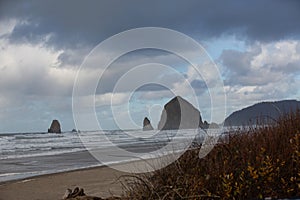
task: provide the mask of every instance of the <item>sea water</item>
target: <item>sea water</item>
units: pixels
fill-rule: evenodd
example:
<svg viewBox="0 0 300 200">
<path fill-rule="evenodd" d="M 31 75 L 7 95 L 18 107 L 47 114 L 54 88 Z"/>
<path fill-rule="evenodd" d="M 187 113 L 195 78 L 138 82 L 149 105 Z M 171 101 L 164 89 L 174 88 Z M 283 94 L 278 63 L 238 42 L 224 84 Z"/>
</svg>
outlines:
<svg viewBox="0 0 300 200">
<path fill-rule="evenodd" d="M 147 158 L 147 156 L 152 157 L 151 153 L 161 149 L 173 140 L 177 141 L 173 145 L 175 150 L 187 148 L 192 138 L 197 136 L 200 141 L 202 136 L 199 136 L 199 130 L 195 135 L 195 130 L 165 131 L 146 131 L 134 130 L 122 131 L 118 130 L 116 131 L 90 131 L 77 133 L 75 132 L 65 132 L 60 134 L 46 133 L 27 133 L 5 134 L 0 134 L 0 182 L 21 179 L 39 175 L 73 170 L 117 163 L 138 159 L 137 157 L 108 157 L 102 160 L 97 159 L 89 153 L 96 150 L 104 155 L 117 153 L 119 148 L 125 152 L 131 152 L 136 155 L 137 152 L 140 157 Z"/>
</svg>

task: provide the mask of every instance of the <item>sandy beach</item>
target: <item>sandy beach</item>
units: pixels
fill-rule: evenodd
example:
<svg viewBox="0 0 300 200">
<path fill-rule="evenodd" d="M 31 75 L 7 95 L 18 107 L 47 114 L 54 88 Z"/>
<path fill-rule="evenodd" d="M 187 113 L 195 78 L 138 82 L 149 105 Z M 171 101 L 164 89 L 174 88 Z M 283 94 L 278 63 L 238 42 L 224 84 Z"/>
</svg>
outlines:
<svg viewBox="0 0 300 200">
<path fill-rule="evenodd" d="M 105 198 L 113 196 L 120 196 L 124 190 L 121 181 L 125 179 L 119 178 L 123 175 L 135 174 L 138 172 L 148 172 L 154 169 L 162 168 L 162 163 L 165 163 L 171 159 L 174 159 L 174 155 L 169 154 L 162 157 L 153 158 L 144 160 L 139 160 L 111 165 L 110 166 L 103 166 L 90 168 L 71 171 L 33 177 L 15 181 L 11 181 L 0 183 L 0 200 L 61 200 L 67 188 L 74 189 L 76 186 L 84 189 L 86 195 Z"/>
<path fill-rule="evenodd" d="M 0 184 L 0 200 L 60 200 L 68 187 L 73 189 L 78 186 L 79 187 L 84 188 L 86 194 L 94 196 L 104 197 L 108 197 L 114 195 L 118 196 L 122 194 L 122 186 L 118 178 L 122 175 L 127 174 L 127 173 L 116 170 L 106 166 L 101 167 L 97 167 L 93 168 L 60 173 L 40 176 L 17 181 L 12 181 Z"/>
</svg>

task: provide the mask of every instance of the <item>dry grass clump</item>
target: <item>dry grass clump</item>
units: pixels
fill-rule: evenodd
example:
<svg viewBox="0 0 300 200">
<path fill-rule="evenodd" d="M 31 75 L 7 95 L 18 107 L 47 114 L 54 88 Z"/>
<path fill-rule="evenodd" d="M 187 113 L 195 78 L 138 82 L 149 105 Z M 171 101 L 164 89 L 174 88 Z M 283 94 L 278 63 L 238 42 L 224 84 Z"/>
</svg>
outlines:
<svg viewBox="0 0 300 200">
<path fill-rule="evenodd" d="M 276 125 L 270 126 L 257 126 L 246 130 L 232 131 L 229 136 L 229 142 L 220 142 L 204 159 L 199 159 L 198 155 L 199 149 L 193 149 L 186 152 L 177 161 L 166 167 L 149 174 L 139 175 L 127 182 L 127 190 L 124 199 L 261 199 L 269 197 L 274 198 L 286 198 L 300 196 L 300 111 L 281 118 Z"/>
</svg>

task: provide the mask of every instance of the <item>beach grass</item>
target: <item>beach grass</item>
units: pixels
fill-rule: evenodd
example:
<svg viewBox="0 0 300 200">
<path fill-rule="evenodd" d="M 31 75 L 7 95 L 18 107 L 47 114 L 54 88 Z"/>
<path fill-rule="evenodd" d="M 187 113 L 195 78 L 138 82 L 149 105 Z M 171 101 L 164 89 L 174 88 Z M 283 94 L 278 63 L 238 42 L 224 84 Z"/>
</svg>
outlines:
<svg viewBox="0 0 300 200">
<path fill-rule="evenodd" d="M 124 180 L 126 186 L 123 199 L 253 199 L 276 198 L 288 198 L 300 196 L 300 111 L 299 108 L 296 112 L 282 117 L 273 125 L 259 125 L 244 129 L 230 131 L 227 141 L 219 142 L 207 156 L 201 159 L 198 155 L 200 147 L 186 151 L 177 161 L 166 167 L 151 173 L 132 176 L 130 179 Z"/>
</svg>

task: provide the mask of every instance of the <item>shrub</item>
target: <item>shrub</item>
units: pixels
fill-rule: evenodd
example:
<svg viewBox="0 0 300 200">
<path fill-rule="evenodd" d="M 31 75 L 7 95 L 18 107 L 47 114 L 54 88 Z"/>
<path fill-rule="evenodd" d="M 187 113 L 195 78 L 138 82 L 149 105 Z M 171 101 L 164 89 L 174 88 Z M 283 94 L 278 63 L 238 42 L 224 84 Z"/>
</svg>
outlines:
<svg viewBox="0 0 300 200">
<path fill-rule="evenodd" d="M 279 119 L 275 125 L 269 126 L 257 126 L 247 129 L 230 132 L 228 142 L 220 142 L 215 147 L 205 158 L 201 159 L 198 156 L 199 148 L 189 150 L 182 155 L 177 161 L 166 167 L 152 173 L 139 175 L 126 181 L 127 187 L 124 199 L 262 199 L 267 197 L 276 198 L 286 198 L 300 196 L 300 112 L 298 109 L 296 113 L 292 113 Z"/>
</svg>

